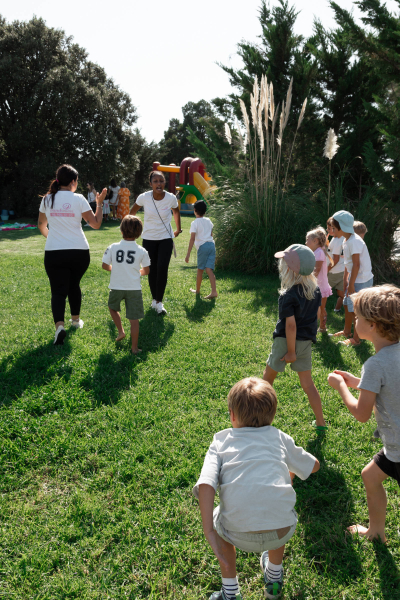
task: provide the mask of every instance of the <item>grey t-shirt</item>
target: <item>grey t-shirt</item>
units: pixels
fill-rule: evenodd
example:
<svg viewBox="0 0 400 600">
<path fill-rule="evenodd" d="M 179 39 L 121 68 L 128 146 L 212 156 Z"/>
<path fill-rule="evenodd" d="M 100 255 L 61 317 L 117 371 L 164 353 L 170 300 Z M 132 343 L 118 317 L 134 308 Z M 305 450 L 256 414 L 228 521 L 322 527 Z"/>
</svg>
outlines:
<svg viewBox="0 0 400 600">
<path fill-rule="evenodd" d="M 386 457 L 393 462 L 400 462 L 400 342 L 383 348 L 375 355 L 369 358 L 363 366 L 359 388 L 376 393 L 375 414 L 379 432 L 383 443 Z"/>
</svg>

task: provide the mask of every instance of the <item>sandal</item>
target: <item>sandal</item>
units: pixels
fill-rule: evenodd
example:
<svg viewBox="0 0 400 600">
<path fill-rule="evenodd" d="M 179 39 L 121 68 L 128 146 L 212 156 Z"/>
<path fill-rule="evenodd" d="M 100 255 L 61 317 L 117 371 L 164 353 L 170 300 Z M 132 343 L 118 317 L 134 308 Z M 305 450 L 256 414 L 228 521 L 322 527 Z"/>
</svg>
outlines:
<svg viewBox="0 0 400 600">
<path fill-rule="evenodd" d="M 329 428 L 329 426 L 327 425 L 323 426 L 321 425 L 317 426 L 316 421 L 315 419 L 312 423 L 312 427 L 316 430 L 317 433 L 322 433 L 328 430 Z"/>
<path fill-rule="evenodd" d="M 351 337 L 347 339 L 343 341 L 343 340 L 339 342 L 341 344 L 347 346 L 345 347 L 358 346 L 362 343 L 360 342 L 362 341 L 356 342 L 353 337 Z"/>
</svg>

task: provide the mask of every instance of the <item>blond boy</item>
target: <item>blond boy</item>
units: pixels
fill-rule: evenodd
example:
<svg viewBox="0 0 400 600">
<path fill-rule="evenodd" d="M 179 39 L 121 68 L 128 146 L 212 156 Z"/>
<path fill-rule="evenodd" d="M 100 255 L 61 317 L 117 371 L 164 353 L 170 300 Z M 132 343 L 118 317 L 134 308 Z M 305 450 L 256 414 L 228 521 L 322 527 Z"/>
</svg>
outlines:
<svg viewBox="0 0 400 600">
<path fill-rule="evenodd" d="M 384 447 L 362 471 L 362 477 L 366 489 L 369 515 L 369 527 L 356 524 L 348 528 L 351 533 L 357 533 L 370 539 L 380 539 L 386 543 L 385 525 L 387 498 L 382 482 L 390 476 L 400 484 L 400 405 L 399 401 L 400 377 L 400 289 L 392 285 L 383 285 L 361 290 L 352 296 L 355 312 L 357 330 L 361 339 L 370 340 L 374 345 L 376 353 L 363 364 L 361 379 L 349 373 L 341 371 L 336 371 L 328 376 L 328 382 L 339 393 L 350 412 L 359 422 L 367 422 L 374 410 L 380 436 Z M 361 390 L 357 399 L 349 391 L 348 387 Z"/>
</svg>

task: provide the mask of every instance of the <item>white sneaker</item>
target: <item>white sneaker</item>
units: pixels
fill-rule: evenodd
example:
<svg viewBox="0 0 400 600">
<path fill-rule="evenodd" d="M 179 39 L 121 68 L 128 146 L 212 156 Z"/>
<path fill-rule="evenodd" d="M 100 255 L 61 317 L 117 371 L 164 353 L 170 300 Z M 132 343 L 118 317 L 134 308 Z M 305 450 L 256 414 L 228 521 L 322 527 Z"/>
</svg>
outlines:
<svg viewBox="0 0 400 600">
<path fill-rule="evenodd" d="M 164 307 L 162 302 L 160 302 L 156 304 L 156 310 L 159 315 L 167 315 L 167 312 L 165 308 Z"/>
<path fill-rule="evenodd" d="M 59 326 L 56 331 L 55 334 L 54 345 L 63 345 L 66 334 L 65 328 L 63 326 Z"/>
<path fill-rule="evenodd" d="M 155 299 L 153 299 L 151 304 L 151 308 L 154 309 L 156 309 L 157 303 Z"/>
<path fill-rule="evenodd" d="M 82 329 L 84 324 L 83 320 L 79 319 L 80 320 L 74 320 L 70 319 L 69 321 L 73 327 L 81 329 L 81 327 Z"/>
</svg>

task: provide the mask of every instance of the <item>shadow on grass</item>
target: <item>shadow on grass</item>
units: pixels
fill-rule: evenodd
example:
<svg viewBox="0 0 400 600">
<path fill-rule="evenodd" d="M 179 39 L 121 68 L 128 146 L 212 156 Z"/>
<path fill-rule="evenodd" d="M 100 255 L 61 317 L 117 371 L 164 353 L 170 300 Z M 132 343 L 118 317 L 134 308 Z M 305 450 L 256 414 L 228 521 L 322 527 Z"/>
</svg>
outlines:
<svg viewBox="0 0 400 600">
<path fill-rule="evenodd" d="M 294 482 L 299 508 L 299 520 L 304 529 L 304 542 L 307 555 L 321 576 L 337 581 L 337 583 L 346 584 L 362 575 L 362 566 L 356 546 L 351 542 L 346 534 L 346 528 L 352 514 L 353 502 L 351 494 L 341 473 L 335 468 L 328 465 L 323 457 L 323 447 L 325 443 L 325 435 L 318 435 L 316 439 L 309 440 L 306 450 L 318 458 L 321 465 L 319 472 L 303 482 L 296 478 Z"/>
<path fill-rule="evenodd" d="M 264 309 L 265 314 L 271 314 L 272 311 L 278 315 L 278 300 L 279 296 L 278 291 L 280 284 L 278 276 L 274 274 L 267 275 L 253 274 L 248 274 L 230 271 L 216 271 L 217 285 L 219 281 L 229 280 L 231 284 L 230 288 L 225 288 L 225 290 L 231 293 L 236 293 L 248 290 L 253 292 L 253 296 L 248 305 L 249 310 L 253 312 L 257 312 Z"/>
<path fill-rule="evenodd" d="M 380 574 L 380 585 L 382 597 L 383 600 L 392 600 L 395 598 L 400 598 L 400 574 L 395 561 L 387 546 L 378 541 L 373 543 L 374 550 Z"/>
<path fill-rule="evenodd" d="M 5 241 L 3 240 L 14 241 L 42 235 L 37 228 L 35 229 L 23 229 L 11 231 L 1 231 L 0 236 L 1 234 L 0 240 Z"/>
<path fill-rule="evenodd" d="M 184 304 L 183 307 L 186 313 L 187 319 L 192 322 L 200 322 L 204 321 L 207 316 L 211 313 L 215 306 L 216 298 L 208 300 L 202 299 L 197 293 L 192 295 L 196 298 L 193 305 Z"/>
<path fill-rule="evenodd" d="M 64 362 L 71 352 L 71 347 L 68 334 L 62 346 L 54 346 L 53 340 L 41 346 L 23 353 L 11 354 L 5 357 L 0 363 L 0 376 L 2 392 L 0 402 L 0 406 L 8 406 L 16 399 L 22 396 L 24 392 L 27 388 L 39 388 L 45 385 L 56 377 L 62 378 L 67 382 L 72 374 L 72 366 Z M 53 409 L 53 407 L 45 409 L 46 401 L 44 401 L 42 410 L 38 409 L 32 410 L 33 414 L 38 415 Z"/>
</svg>

